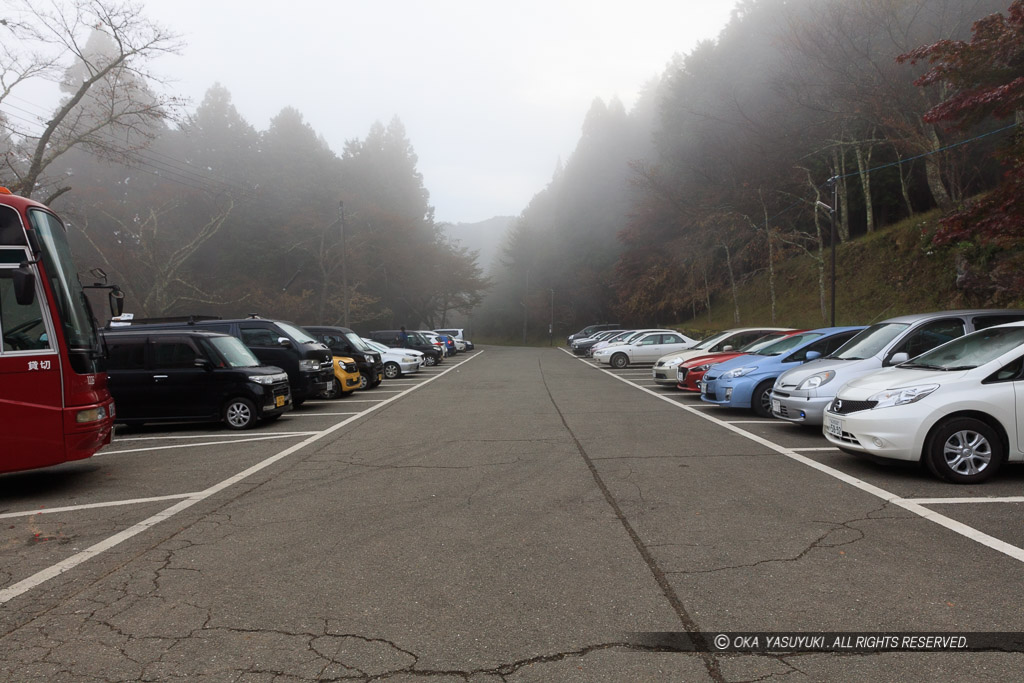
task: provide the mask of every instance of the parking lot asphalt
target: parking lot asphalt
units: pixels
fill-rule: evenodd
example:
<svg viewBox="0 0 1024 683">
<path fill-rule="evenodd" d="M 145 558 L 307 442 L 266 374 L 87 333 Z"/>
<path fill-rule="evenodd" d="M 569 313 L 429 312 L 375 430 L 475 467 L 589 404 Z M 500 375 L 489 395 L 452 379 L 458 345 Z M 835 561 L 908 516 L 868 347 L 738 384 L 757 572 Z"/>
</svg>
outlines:
<svg viewBox="0 0 1024 683">
<path fill-rule="evenodd" d="M 0 477 L 0 545 L 0 678 L 19 681 L 148 680 L 272 681 L 385 680 L 497 681 L 754 680 L 783 676 L 791 680 L 1016 680 L 1024 660 L 1018 652 L 803 652 L 767 656 L 732 652 L 667 652 L 637 644 L 636 633 L 799 632 L 1024 632 L 1020 611 L 1024 535 L 1020 524 L 1022 467 L 1008 467 L 988 485 L 961 488 L 939 482 L 917 467 L 886 467 L 837 452 L 816 432 L 699 403 L 699 399 L 653 385 L 649 368 L 603 369 L 558 349 L 489 347 L 345 399 L 311 402 L 272 424 L 241 433 L 202 424 L 119 429 L 114 442 L 88 461 Z"/>
</svg>

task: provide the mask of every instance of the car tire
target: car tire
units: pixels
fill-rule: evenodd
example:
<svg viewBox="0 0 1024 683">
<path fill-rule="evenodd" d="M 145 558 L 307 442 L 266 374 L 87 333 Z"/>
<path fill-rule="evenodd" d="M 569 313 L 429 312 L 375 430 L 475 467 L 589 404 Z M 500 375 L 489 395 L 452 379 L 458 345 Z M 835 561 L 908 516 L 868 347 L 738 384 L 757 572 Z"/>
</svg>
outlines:
<svg viewBox="0 0 1024 683">
<path fill-rule="evenodd" d="M 772 418 L 771 401 L 771 391 L 775 380 L 766 380 L 756 386 L 751 396 L 751 407 L 754 413 L 760 417 L 767 418 Z"/>
<path fill-rule="evenodd" d="M 383 374 L 386 379 L 396 379 L 402 375 L 401 368 L 397 363 L 392 362 L 384 363 L 383 370 Z"/>
<path fill-rule="evenodd" d="M 331 388 L 323 393 L 323 398 L 330 400 L 341 398 L 344 394 L 341 383 L 337 378 L 333 378 L 332 381 Z"/>
<path fill-rule="evenodd" d="M 615 368 L 620 369 L 626 368 L 629 364 L 629 360 L 627 355 L 623 353 L 615 353 L 610 359 L 610 365 Z"/>
<path fill-rule="evenodd" d="M 306 400 L 307 399 L 293 399 L 292 406 L 293 404 L 293 408 L 297 408 L 303 405 Z"/>
<path fill-rule="evenodd" d="M 364 390 L 370 388 L 372 388 L 370 380 L 365 373 L 360 373 L 360 377 L 359 384 L 357 389 Z"/>
<path fill-rule="evenodd" d="M 255 404 L 249 399 L 242 397 L 235 397 L 227 401 L 224 407 L 222 415 L 224 423 L 231 429 L 238 430 L 248 429 L 254 426 L 257 420 L 257 414 Z"/>
<path fill-rule="evenodd" d="M 431 355 L 427 355 L 425 358 L 425 366 L 437 366 L 437 358 Z"/>
<path fill-rule="evenodd" d="M 959 484 L 977 484 L 988 480 L 999 470 L 1005 458 L 1005 450 L 1000 436 L 991 426 L 975 418 L 960 417 L 951 419 L 939 424 L 927 440 L 923 456 L 930 471 L 936 476 L 948 482 Z"/>
</svg>

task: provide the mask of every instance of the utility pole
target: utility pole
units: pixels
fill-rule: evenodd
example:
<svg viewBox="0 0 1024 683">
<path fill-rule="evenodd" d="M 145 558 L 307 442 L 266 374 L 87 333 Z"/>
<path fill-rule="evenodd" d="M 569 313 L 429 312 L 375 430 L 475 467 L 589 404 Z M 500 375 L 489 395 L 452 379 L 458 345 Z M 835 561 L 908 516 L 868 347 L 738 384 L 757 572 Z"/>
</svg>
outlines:
<svg viewBox="0 0 1024 683">
<path fill-rule="evenodd" d="M 349 326 L 349 294 L 347 278 L 347 252 L 345 230 L 344 205 L 343 201 L 339 201 L 339 220 L 341 247 L 341 269 L 343 293 L 343 324 L 347 329 Z"/>
</svg>

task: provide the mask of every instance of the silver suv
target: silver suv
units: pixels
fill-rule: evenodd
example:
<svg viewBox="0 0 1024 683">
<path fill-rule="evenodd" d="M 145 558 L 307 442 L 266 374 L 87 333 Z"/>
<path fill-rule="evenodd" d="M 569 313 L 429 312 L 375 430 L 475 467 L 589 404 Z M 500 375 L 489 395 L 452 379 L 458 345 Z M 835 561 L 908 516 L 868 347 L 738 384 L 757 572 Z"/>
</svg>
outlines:
<svg viewBox="0 0 1024 683">
<path fill-rule="evenodd" d="M 1004 310 L 979 309 L 947 311 L 896 317 L 867 327 L 832 354 L 788 371 L 779 376 L 771 391 L 772 416 L 791 422 L 810 425 L 822 425 L 825 408 L 846 382 L 880 368 L 899 364 L 917 356 L 945 342 L 976 330 L 1024 319 L 1024 310 Z"/>
</svg>

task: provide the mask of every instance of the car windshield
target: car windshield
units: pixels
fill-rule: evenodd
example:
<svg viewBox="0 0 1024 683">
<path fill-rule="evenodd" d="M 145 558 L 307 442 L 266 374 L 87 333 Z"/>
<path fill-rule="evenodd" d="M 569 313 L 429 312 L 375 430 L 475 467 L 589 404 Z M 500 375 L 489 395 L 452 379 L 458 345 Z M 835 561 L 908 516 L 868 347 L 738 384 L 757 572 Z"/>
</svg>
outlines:
<svg viewBox="0 0 1024 683">
<path fill-rule="evenodd" d="M 603 341 L 611 342 L 620 341 L 624 340 L 632 335 L 634 333 L 631 331 L 623 331 L 612 336 Z"/>
<path fill-rule="evenodd" d="M 885 348 L 910 325 L 906 323 L 880 323 L 869 327 L 856 335 L 832 354 L 828 358 L 847 360 L 861 360 L 875 356 Z"/>
<path fill-rule="evenodd" d="M 385 353 L 389 348 L 372 340 L 360 338 L 361 341 L 373 350 L 381 353 Z"/>
<path fill-rule="evenodd" d="M 354 349 L 366 352 L 373 350 L 356 334 L 350 332 L 342 335 Z"/>
<path fill-rule="evenodd" d="M 291 336 L 293 340 L 299 343 L 318 343 L 315 339 L 302 329 L 288 323 L 278 322 L 276 324 L 289 335 Z"/>
<path fill-rule="evenodd" d="M 763 347 L 759 350 L 755 352 L 755 355 L 768 356 L 776 356 L 781 355 L 802 345 L 814 339 L 822 336 L 822 333 L 816 333 L 810 332 L 806 333 L 796 334 L 776 341 Z"/>
<path fill-rule="evenodd" d="M 237 368 L 246 367 L 255 367 L 261 364 L 254 354 L 237 338 L 228 336 L 210 338 L 209 342 L 223 359 L 229 367 Z"/>
<path fill-rule="evenodd" d="M 708 349 L 733 334 L 733 331 L 725 331 L 704 339 L 691 348 L 694 350 L 699 350 Z"/>
<path fill-rule="evenodd" d="M 1015 327 L 1005 328 L 989 328 L 956 339 L 923 354 L 911 361 L 899 365 L 899 367 L 941 370 L 946 371 L 971 369 L 983 365 L 1024 344 L 1024 327 Z"/>
<path fill-rule="evenodd" d="M 775 334 L 770 334 L 752 341 L 747 345 L 739 349 L 739 352 L 746 353 L 755 353 L 760 350 L 777 342 L 780 341 L 780 337 L 784 337 L 785 333 L 779 333 Z"/>
</svg>

